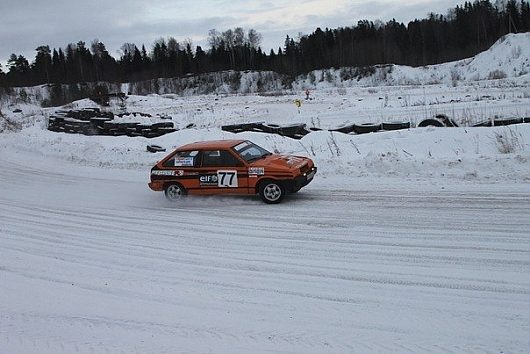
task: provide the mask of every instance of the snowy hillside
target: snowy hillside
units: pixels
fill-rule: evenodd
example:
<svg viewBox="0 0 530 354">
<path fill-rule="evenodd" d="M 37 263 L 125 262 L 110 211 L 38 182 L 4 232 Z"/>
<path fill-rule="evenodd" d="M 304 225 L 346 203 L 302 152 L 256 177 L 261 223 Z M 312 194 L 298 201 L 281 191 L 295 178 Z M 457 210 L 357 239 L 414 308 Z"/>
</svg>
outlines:
<svg viewBox="0 0 530 354">
<path fill-rule="evenodd" d="M 70 98 L 80 94 L 93 92 L 97 85 L 105 85 L 111 93 L 119 91 L 136 95 L 161 94 L 173 94 L 184 96 L 207 94 L 241 94 L 264 93 L 282 93 L 288 90 L 322 89 L 352 87 L 392 86 L 411 85 L 431 85 L 440 84 L 456 86 L 464 82 L 472 83 L 487 80 L 495 80 L 497 86 L 527 86 L 530 82 L 530 33 L 508 34 L 498 40 L 490 49 L 474 57 L 454 62 L 415 68 L 397 65 L 383 65 L 366 68 L 349 68 L 317 70 L 293 79 L 273 72 L 231 71 L 204 74 L 180 78 L 166 78 L 128 83 L 120 85 L 113 83 L 88 83 L 68 85 L 61 85 L 59 90 L 68 102 Z M 52 86 L 43 85 L 29 88 L 14 88 L 12 92 L 0 96 L 0 101 L 11 103 L 21 101 L 22 90 L 26 102 L 41 103 L 49 100 L 52 93 Z"/>
<path fill-rule="evenodd" d="M 360 71 L 354 68 L 347 68 L 327 70 L 319 70 L 297 78 L 294 86 L 300 89 L 304 87 L 322 88 L 333 86 L 346 86 L 411 85 L 448 84 L 455 86 L 462 81 L 470 82 L 484 80 L 500 79 L 521 77 L 527 83 L 530 79 L 530 33 L 522 33 L 520 34 L 509 34 L 501 38 L 488 50 L 479 54 L 474 57 L 453 62 L 416 68 L 397 65 L 389 65 L 377 66 L 370 70 Z"/>
</svg>

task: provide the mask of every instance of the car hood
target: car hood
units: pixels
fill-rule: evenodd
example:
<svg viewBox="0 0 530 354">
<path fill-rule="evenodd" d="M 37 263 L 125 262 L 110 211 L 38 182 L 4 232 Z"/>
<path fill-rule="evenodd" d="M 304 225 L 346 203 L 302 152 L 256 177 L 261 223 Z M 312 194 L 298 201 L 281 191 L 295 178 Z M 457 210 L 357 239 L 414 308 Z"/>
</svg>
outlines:
<svg viewBox="0 0 530 354">
<path fill-rule="evenodd" d="M 295 168 L 298 169 L 308 163 L 309 159 L 305 157 L 288 155 L 282 155 L 274 154 L 258 160 L 252 162 L 251 165 L 253 167 L 265 167 L 283 169 L 291 169 Z"/>
</svg>

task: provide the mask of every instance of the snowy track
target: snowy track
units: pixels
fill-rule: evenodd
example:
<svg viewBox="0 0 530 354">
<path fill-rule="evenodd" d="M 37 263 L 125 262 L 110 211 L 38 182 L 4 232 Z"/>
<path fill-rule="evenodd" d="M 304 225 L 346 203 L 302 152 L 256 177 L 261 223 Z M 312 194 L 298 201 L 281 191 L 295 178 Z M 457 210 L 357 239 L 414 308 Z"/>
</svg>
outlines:
<svg viewBox="0 0 530 354">
<path fill-rule="evenodd" d="M 64 164 L 50 169 L 42 163 L 35 166 L 2 155 L 0 171 L 0 353 L 149 352 L 355 352 L 470 352 L 524 352 L 530 345 L 527 335 L 530 329 L 530 201 L 529 186 L 503 188 L 489 185 L 446 187 L 428 185 L 383 186 L 356 183 L 331 188 L 321 179 L 276 207 L 262 204 L 257 197 L 191 198 L 180 204 L 167 204 L 161 195 L 147 190 L 145 176 L 136 172 L 81 168 Z"/>
</svg>

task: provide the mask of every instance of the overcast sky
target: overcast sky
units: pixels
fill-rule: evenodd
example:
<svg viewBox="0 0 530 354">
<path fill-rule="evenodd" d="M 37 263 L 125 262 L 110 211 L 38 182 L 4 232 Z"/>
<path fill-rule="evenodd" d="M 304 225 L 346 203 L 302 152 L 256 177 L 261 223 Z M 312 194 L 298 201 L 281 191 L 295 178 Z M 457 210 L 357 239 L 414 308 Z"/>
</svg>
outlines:
<svg viewBox="0 0 530 354">
<path fill-rule="evenodd" d="M 23 54 L 31 63 L 35 56 L 35 48 L 41 45 L 48 45 L 52 48 L 63 48 L 69 43 L 77 43 L 80 39 L 89 44 L 96 38 L 103 42 L 112 56 L 119 57 L 118 50 L 124 42 L 135 43 L 139 48 L 144 43 L 149 50 L 155 39 L 172 36 L 181 41 L 190 38 L 194 46 L 201 45 L 207 49 L 206 39 L 209 30 L 214 28 L 220 31 L 235 27 L 254 28 L 263 35 L 262 48 L 268 52 L 282 46 L 286 35 L 296 38 L 299 32 L 307 34 L 319 27 L 323 29 L 350 26 L 363 19 L 388 21 L 393 18 L 405 23 L 415 18 L 424 18 L 430 12 L 446 14 L 448 9 L 463 3 L 463 0 L 379 0 L 373 1 L 351 0 L 152 0 L 129 0 L 125 1 L 107 0 L 0 0 L 0 61 L 4 67 L 11 53 Z"/>
</svg>

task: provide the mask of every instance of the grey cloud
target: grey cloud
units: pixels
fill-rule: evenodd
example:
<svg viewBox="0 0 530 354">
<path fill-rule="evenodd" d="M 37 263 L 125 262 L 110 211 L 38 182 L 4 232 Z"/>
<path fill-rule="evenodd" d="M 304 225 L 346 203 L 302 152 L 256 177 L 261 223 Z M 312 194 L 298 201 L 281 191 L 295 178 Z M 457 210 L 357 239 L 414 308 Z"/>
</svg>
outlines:
<svg viewBox="0 0 530 354">
<path fill-rule="evenodd" d="M 411 20 L 424 18 L 431 12 L 442 14 L 446 14 L 447 10 L 461 3 L 461 1 L 455 0 L 441 0 L 436 2 L 422 3 L 417 3 L 411 4 L 405 1 L 400 4 L 395 4 L 384 1 L 375 1 L 356 3 L 350 4 L 347 8 L 339 9 L 334 13 L 330 15 L 324 16 L 314 14 L 305 16 L 302 20 L 302 25 L 295 27 L 283 26 L 279 29 L 277 23 L 268 22 L 257 26 L 257 30 L 261 32 L 264 38 L 263 47 L 268 51 L 272 48 L 276 52 L 278 48 L 283 46 L 286 35 L 288 35 L 292 38 L 297 38 L 299 33 L 308 34 L 314 31 L 318 27 L 323 28 L 336 28 L 356 25 L 358 21 L 366 19 L 371 21 L 380 20 L 386 22 L 394 18 L 398 21 L 406 24 Z"/>
</svg>

